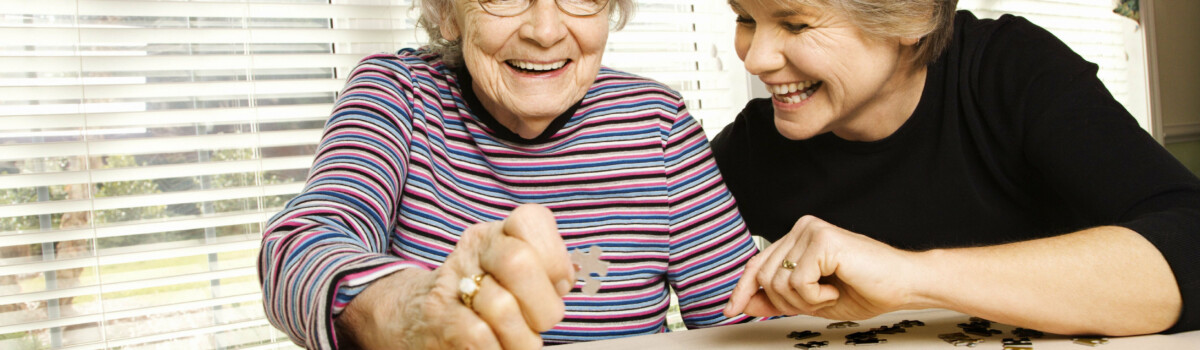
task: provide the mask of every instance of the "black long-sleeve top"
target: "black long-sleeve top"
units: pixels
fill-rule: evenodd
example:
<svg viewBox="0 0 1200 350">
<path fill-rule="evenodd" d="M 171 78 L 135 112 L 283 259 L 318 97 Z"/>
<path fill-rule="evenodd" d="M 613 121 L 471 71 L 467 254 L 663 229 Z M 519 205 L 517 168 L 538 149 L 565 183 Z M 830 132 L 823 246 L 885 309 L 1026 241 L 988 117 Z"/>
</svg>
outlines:
<svg viewBox="0 0 1200 350">
<path fill-rule="evenodd" d="M 979 19 L 964 10 L 956 15 L 954 40 L 945 53 L 929 66 L 922 97 L 912 116 L 893 135 L 874 142 L 846 141 L 829 132 L 800 142 L 783 138 L 774 127 L 771 101 L 755 99 L 714 139 L 712 151 L 752 233 L 774 240 L 784 236 L 800 216 L 810 214 L 851 231 L 867 235 L 898 248 L 914 250 L 999 244 L 1057 235 L 1103 225 L 1120 225 L 1142 234 L 1162 252 L 1172 269 L 1183 296 L 1183 312 L 1169 333 L 1200 328 L 1200 181 L 1148 135 L 1096 77 L 1097 66 L 1081 58 L 1052 34 L 1022 18 Z"/>
</svg>

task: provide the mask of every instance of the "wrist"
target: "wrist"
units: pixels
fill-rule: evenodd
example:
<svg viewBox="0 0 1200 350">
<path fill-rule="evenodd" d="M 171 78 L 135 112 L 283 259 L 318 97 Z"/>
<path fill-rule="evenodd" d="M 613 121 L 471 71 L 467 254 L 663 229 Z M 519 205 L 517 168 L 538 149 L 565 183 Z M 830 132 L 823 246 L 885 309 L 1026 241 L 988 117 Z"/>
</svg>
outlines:
<svg viewBox="0 0 1200 350">
<path fill-rule="evenodd" d="M 955 283 L 954 274 L 949 269 L 951 263 L 949 257 L 950 253 L 943 249 L 933 249 L 925 251 L 912 253 L 911 261 L 913 270 L 908 279 L 909 285 L 907 304 L 904 309 L 949 308 L 938 287 Z"/>
<path fill-rule="evenodd" d="M 419 313 L 421 303 L 433 281 L 431 271 L 415 268 L 410 268 L 401 270 L 375 280 L 348 303 L 345 309 L 334 321 L 335 334 L 338 338 L 338 349 L 346 349 L 348 344 L 348 349 L 371 349 L 395 347 L 398 342 L 404 343 L 403 335 L 412 327 L 415 319 L 408 317 L 414 313 Z M 401 339 L 395 339 L 398 334 Z"/>
</svg>

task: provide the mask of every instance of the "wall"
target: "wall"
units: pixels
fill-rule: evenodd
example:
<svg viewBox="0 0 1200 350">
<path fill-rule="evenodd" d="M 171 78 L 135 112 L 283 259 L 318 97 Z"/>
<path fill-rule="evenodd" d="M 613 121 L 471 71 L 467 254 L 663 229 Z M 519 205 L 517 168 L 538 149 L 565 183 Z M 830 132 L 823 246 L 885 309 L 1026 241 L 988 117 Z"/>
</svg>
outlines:
<svg viewBox="0 0 1200 350">
<path fill-rule="evenodd" d="M 1200 20 L 1200 1 L 1188 0 L 1154 0 L 1148 2 L 1154 6 L 1148 19 L 1154 22 L 1146 24 L 1151 27 L 1149 33 L 1154 41 L 1152 59 L 1157 65 L 1158 112 L 1162 125 L 1166 143 L 1173 143 L 1200 140 L 1200 99 L 1195 97 L 1200 90 L 1200 52 Z M 1196 157 L 1195 152 L 1189 156 Z M 1144 13 L 1147 8 L 1143 5 Z"/>
</svg>

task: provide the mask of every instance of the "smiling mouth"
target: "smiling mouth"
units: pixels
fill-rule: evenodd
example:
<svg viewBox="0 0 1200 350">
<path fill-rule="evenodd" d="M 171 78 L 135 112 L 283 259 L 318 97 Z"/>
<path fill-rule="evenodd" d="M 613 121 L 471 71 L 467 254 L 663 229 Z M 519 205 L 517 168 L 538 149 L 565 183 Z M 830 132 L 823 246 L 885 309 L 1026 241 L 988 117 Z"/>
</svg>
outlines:
<svg viewBox="0 0 1200 350">
<path fill-rule="evenodd" d="M 787 104 L 794 104 L 802 102 L 813 96 L 823 85 L 822 81 L 813 80 L 804 82 L 785 84 L 767 84 L 767 90 L 772 93 L 774 99 Z"/>
<path fill-rule="evenodd" d="M 541 74 L 550 73 L 561 69 L 572 61 L 569 59 L 559 61 L 550 63 L 537 63 L 525 61 L 513 60 L 508 60 L 504 62 L 518 72 L 530 74 Z"/>
</svg>

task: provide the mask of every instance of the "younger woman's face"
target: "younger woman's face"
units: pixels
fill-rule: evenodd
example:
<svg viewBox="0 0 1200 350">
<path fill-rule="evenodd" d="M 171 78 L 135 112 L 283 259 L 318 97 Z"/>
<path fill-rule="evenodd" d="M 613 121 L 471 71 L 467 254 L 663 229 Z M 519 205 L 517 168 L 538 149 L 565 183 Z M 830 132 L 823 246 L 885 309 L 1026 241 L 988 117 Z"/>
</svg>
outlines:
<svg viewBox="0 0 1200 350">
<path fill-rule="evenodd" d="M 748 72 L 759 77 L 772 95 L 775 123 L 781 135 L 794 140 L 806 139 L 831 131 L 844 139 L 868 141 L 883 114 L 887 114 L 897 89 L 912 87 L 898 82 L 910 71 L 907 59 L 911 53 L 911 44 L 902 43 L 901 39 L 878 39 L 869 37 L 849 19 L 831 9 L 797 5 L 787 6 L 771 0 L 728 0 L 737 16 L 736 49 Z"/>
</svg>

